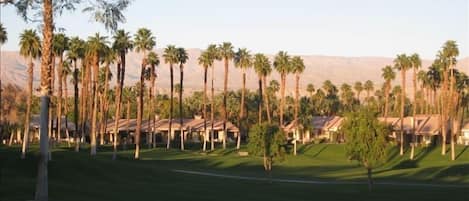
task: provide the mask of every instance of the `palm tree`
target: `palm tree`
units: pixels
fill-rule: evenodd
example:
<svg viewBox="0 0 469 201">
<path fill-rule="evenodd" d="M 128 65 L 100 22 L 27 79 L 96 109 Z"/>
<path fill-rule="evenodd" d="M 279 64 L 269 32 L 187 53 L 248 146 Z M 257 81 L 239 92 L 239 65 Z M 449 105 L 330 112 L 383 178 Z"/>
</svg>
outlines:
<svg viewBox="0 0 469 201">
<path fill-rule="evenodd" d="M 366 92 L 367 94 L 366 101 L 370 101 L 369 100 L 370 93 L 374 90 L 374 84 L 371 80 L 367 80 L 364 84 L 363 88 Z"/>
<path fill-rule="evenodd" d="M 69 49 L 67 53 L 67 59 L 73 62 L 74 69 L 73 74 L 74 94 L 74 119 L 75 127 L 74 140 L 76 144 L 75 145 L 75 151 L 78 152 L 80 143 L 79 138 L 78 131 L 79 133 L 78 122 L 79 117 L 78 114 L 78 98 L 79 94 L 78 89 L 78 73 L 77 63 L 79 59 L 83 59 L 84 57 L 84 50 L 85 42 L 77 37 L 74 37 L 70 39 Z M 83 134 L 82 132 L 82 136 L 83 138 Z"/>
<path fill-rule="evenodd" d="M 384 92 L 385 100 L 384 113 L 385 123 L 388 115 L 389 105 L 389 95 L 391 88 L 391 81 L 395 79 L 396 75 L 391 66 L 387 65 L 389 66 L 385 66 L 382 70 L 382 77 L 384 78 L 385 82 L 385 88 Z"/>
<path fill-rule="evenodd" d="M 23 32 L 20 36 L 20 43 L 19 41 L 20 49 L 20 54 L 27 60 L 28 70 L 27 68 L 28 76 L 27 101 L 27 105 L 25 119 L 24 123 L 25 123 L 22 151 L 21 159 L 24 159 L 26 154 L 26 149 L 28 148 L 29 138 L 29 133 L 31 110 L 32 99 L 33 77 L 33 68 L 34 66 L 33 59 L 37 59 L 41 54 L 41 41 L 35 30 L 28 29 Z"/>
<path fill-rule="evenodd" d="M 269 59 L 263 54 L 258 53 L 254 56 L 254 60 L 253 65 L 255 70 L 258 75 L 259 79 L 258 83 L 259 85 L 259 95 L 260 99 L 259 104 L 259 119 L 258 124 L 262 124 L 262 104 L 265 102 L 266 111 L 269 123 L 271 122 L 270 109 L 269 111 L 268 99 L 267 94 L 265 89 L 266 85 L 264 79 L 265 77 L 271 73 L 272 69 L 271 70 L 271 65 Z"/>
<path fill-rule="evenodd" d="M 156 44 L 155 39 L 151 31 L 145 28 L 140 28 L 135 35 L 134 43 L 136 52 L 138 53 L 142 52 L 143 55 L 141 65 L 141 71 L 139 87 L 138 92 L 139 92 L 137 106 L 138 104 L 137 113 L 137 123 L 135 137 L 135 154 L 134 158 L 139 159 L 140 142 L 141 128 L 143 112 L 143 104 L 144 106 L 143 100 L 144 92 L 143 94 L 144 76 L 145 69 L 147 65 L 147 52 L 152 50 Z"/>
<path fill-rule="evenodd" d="M 285 97 L 286 79 L 287 73 L 288 75 L 291 71 L 290 56 L 286 53 L 288 52 L 281 51 L 275 56 L 273 65 L 276 70 L 280 75 L 281 79 L 280 88 L 281 97 L 280 106 L 280 126 L 282 127 L 284 126 L 283 115 L 284 117 Z"/>
<path fill-rule="evenodd" d="M 177 63 L 178 61 L 177 52 L 177 48 L 173 45 L 169 45 L 165 48 L 163 56 L 165 61 L 165 63 L 169 64 L 170 70 L 170 102 L 169 123 L 169 128 L 167 138 L 167 149 L 170 149 L 170 143 L 172 132 L 172 119 L 174 103 L 173 100 L 174 85 L 173 80 L 173 65 Z"/>
<path fill-rule="evenodd" d="M 63 78 L 63 60 L 64 52 L 68 50 L 69 48 L 69 38 L 62 33 L 59 33 L 54 35 L 53 40 L 53 53 L 56 58 L 57 56 L 59 60 L 58 63 L 58 69 L 57 67 L 58 81 L 59 79 L 58 85 L 57 110 L 57 134 L 57 139 L 60 139 L 61 135 L 61 127 L 62 107 L 63 89 L 62 82 L 61 82 Z"/>
<path fill-rule="evenodd" d="M 356 92 L 357 94 L 357 98 L 359 102 L 360 100 L 360 95 L 363 90 L 364 90 L 362 82 L 358 81 L 354 83 L 354 89 Z"/>
<path fill-rule="evenodd" d="M 412 69 L 413 69 L 413 105 L 412 103 L 413 109 L 412 114 L 413 118 L 412 125 L 412 133 L 413 137 L 411 145 L 411 151 L 410 160 L 413 160 L 414 156 L 414 150 L 416 138 L 416 133 L 415 135 L 416 129 L 415 120 L 416 116 L 417 104 L 417 71 L 421 66 L 421 60 L 418 54 L 415 53 L 409 57 L 409 61 Z"/>
<path fill-rule="evenodd" d="M 98 32 L 93 36 L 88 38 L 87 47 L 87 51 L 86 49 L 88 55 L 91 59 L 92 71 L 93 76 L 92 79 L 92 91 L 94 100 L 92 102 L 92 109 L 91 132 L 90 139 L 91 143 L 91 154 L 92 156 L 96 155 L 96 145 L 97 123 L 98 101 L 98 82 L 99 66 L 100 58 L 102 57 L 105 50 L 107 46 L 108 41 L 106 36 L 101 36 Z"/>
<path fill-rule="evenodd" d="M 228 72 L 229 62 L 234 56 L 233 45 L 229 42 L 223 42 L 219 47 L 220 59 L 221 57 L 224 61 L 224 66 L 225 70 L 224 77 L 224 83 L 223 104 L 223 135 L 224 133 L 223 140 L 223 149 L 226 149 L 227 127 L 226 129 L 227 113 L 227 98 L 228 76 Z"/>
<path fill-rule="evenodd" d="M 153 129 L 149 130 L 151 133 L 151 139 L 150 139 L 153 143 L 153 148 L 157 147 L 156 146 L 156 142 L 154 138 L 154 129 L 156 125 L 155 115 L 151 114 L 155 111 L 155 104 L 153 98 L 153 92 L 154 94 L 156 89 L 155 82 L 157 76 L 156 73 L 156 67 L 159 66 L 160 62 L 158 55 L 154 51 L 150 52 L 149 53 L 147 57 L 147 63 L 150 67 L 147 72 L 148 72 L 149 76 L 150 83 L 149 96 L 150 104 L 149 121 L 152 121 L 152 125 Z"/>
<path fill-rule="evenodd" d="M 184 64 L 186 63 L 189 58 L 188 59 L 188 55 L 185 49 L 180 47 L 181 48 L 177 48 L 177 59 L 179 63 L 180 73 L 180 81 L 179 100 L 179 110 L 180 130 L 181 150 L 184 150 L 184 140 L 183 121 L 183 109 L 182 94 L 184 89 L 183 86 L 183 78 L 184 74 L 183 72 L 184 68 Z"/>
<path fill-rule="evenodd" d="M 212 44 L 210 45 L 209 45 L 206 51 L 211 62 L 212 63 L 211 68 L 211 115 L 210 119 L 211 123 L 210 135 L 211 141 L 211 149 L 213 152 L 214 148 L 214 114 L 215 108 L 214 85 L 214 66 L 213 64 L 215 60 L 220 60 L 221 57 L 219 49 L 216 45 Z"/>
<path fill-rule="evenodd" d="M 246 77 L 246 69 L 250 68 L 252 65 L 252 57 L 247 49 L 243 48 L 241 50 L 241 48 L 235 53 L 234 58 L 235 67 L 240 68 L 242 71 L 242 82 L 241 101 L 240 108 L 239 121 L 239 125 L 240 131 L 242 131 L 238 134 L 237 145 L 237 149 L 241 148 L 240 147 L 241 137 L 241 133 L 246 131 L 243 127 L 245 119 L 245 114 L 244 110 L 245 106 L 245 99 Z"/>
<path fill-rule="evenodd" d="M 291 60 L 291 72 L 295 74 L 295 99 L 294 118 L 296 130 L 298 130 L 298 122 L 299 104 L 299 82 L 301 73 L 303 73 L 305 66 L 302 58 L 298 56 L 294 56 Z M 296 140 L 297 136 L 295 136 L 294 145 L 294 155 L 296 155 Z"/>
<path fill-rule="evenodd" d="M 116 83 L 117 81 L 116 90 L 116 99 L 115 106 L 116 104 L 115 119 L 114 127 L 113 154 L 113 160 L 116 160 L 117 149 L 119 121 L 120 119 L 122 103 L 122 94 L 124 83 L 126 63 L 126 55 L 133 47 L 133 43 L 131 39 L 130 33 L 123 30 L 118 30 L 114 36 L 113 49 L 119 54 L 119 58 L 117 64 L 117 76 Z"/>
<path fill-rule="evenodd" d="M 455 41 L 450 40 L 450 41 L 445 42 L 438 56 L 441 61 L 443 69 L 443 87 L 444 89 L 442 95 L 443 95 L 442 102 L 443 108 L 442 106 L 443 126 L 443 133 L 442 131 L 443 139 L 442 154 L 445 155 L 445 147 L 447 131 L 447 121 L 451 126 L 455 120 L 455 100 L 454 100 L 456 96 L 455 91 L 456 81 L 455 70 L 456 58 L 459 54 L 459 50 Z M 451 129 L 450 135 L 451 151 L 451 159 L 455 160 L 454 144 L 454 140 L 456 132 L 455 129 Z"/>
<path fill-rule="evenodd" d="M 108 117 L 107 118 L 108 105 L 109 99 L 108 101 L 108 96 L 109 82 L 112 78 L 112 74 L 110 71 L 110 65 L 114 63 L 117 59 L 117 55 L 115 51 L 111 48 L 110 47 L 106 47 L 104 53 L 102 61 L 105 67 L 101 68 L 102 72 L 102 76 L 100 78 L 100 83 L 103 82 L 103 89 L 101 99 L 101 124 L 100 129 L 101 127 L 100 136 L 100 145 L 104 145 L 104 135 L 106 132 L 106 124 Z"/>
<path fill-rule="evenodd" d="M 206 112 L 207 108 L 206 107 L 207 87 L 207 80 L 208 68 L 212 66 L 214 62 L 214 60 L 212 56 L 209 51 L 203 51 L 199 57 L 198 60 L 199 65 L 201 65 L 204 69 L 204 86 L 203 105 L 203 109 L 204 129 L 204 133 L 203 151 L 206 151 L 207 133 L 207 116 Z"/>
<path fill-rule="evenodd" d="M 399 71 L 401 72 L 401 83 L 402 87 L 401 92 L 401 102 L 400 107 L 401 105 L 400 112 L 400 140 L 401 138 L 400 147 L 400 155 L 404 155 L 404 145 L 405 141 L 404 136 L 404 127 L 403 129 L 404 115 L 405 102 L 406 94 L 406 85 L 405 87 L 406 81 L 406 71 L 411 67 L 411 63 L 409 59 L 406 54 L 400 54 L 399 56 L 398 54 L 396 59 L 394 59 L 395 68 Z"/>
<path fill-rule="evenodd" d="M 5 29 L 5 28 L 1 22 L 0 25 L 0 47 L 8 40 L 7 33 Z M 0 111 L 0 131 L 3 132 L 3 116 L 1 108 Z M 2 84 L 1 79 L 0 80 L 0 105 L 2 105 Z M 0 78 L 1 78 L 1 66 L 0 64 Z"/>
<path fill-rule="evenodd" d="M 315 88 L 313 84 L 311 83 L 309 83 L 306 88 L 306 91 L 310 94 L 310 98 L 312 98 L 314 91 L 315 93 Z"/>
<path fill-rule="evenodd" d="M 62 75 L 62 79 L 60 82 L 61 82 L 63 87 L 64 105 L 64 111 L 65 121 L 65 125 L 68 125 L 68 114 L 69 110 L 68 103 L 68 85 L 67 83 L 68 77 L 71 73 L 71 62 L 67 60 L 63 62 Z M 68 128 L 68 126 L 65 126 L 65 131 L 67 142 L 68 147 L 70 147 L 70 136 Z"/>
</svg>

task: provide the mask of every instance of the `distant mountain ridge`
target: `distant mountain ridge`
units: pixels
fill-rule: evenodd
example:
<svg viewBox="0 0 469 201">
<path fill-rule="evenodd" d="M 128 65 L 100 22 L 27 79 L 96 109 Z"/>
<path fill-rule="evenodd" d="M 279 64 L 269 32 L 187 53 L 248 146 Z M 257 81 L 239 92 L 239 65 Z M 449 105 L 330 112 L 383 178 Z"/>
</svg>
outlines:
<svg viewBox="0 0 469 201">
<path fill-rule="evenodd" d="M 300 79 L 301 90 L 304 94 L 307 83 L 312 83 L 316 88 L 320 87 L 325 80 L 331 80 L 338 88 L 343 83 L 352 84 L 357 81 L 373 80 L 377 89 L 383 82 L 381 75 L 381 70 L 384 66 L 392 64 L 394 58 L 384 57 L 352 57 L 330 56 L 302 55 L 306 68 Z M 2 79 L 3 83 L 14 83 L 20 86 L 25 86 L 27 82 L 27 76 L 25 59 L 21 57 L 17 51 L 1 51 Z M 201 53 L 201 49 L 188 49 L 189 59 L 184 68 L 184 81 L 185 93 L 203 90 L 203 68 L 198 65 L 197 59 Z M 130 52 L 127 56 L 126 76 L 125 81 L 126 85 L 131 85 L 139 81 L 141 54 Z M 160 57 L 161 63 L 158 69 L 157 87 L 160 92 L 165 93 L 169 91 L 169 66 L 165 64 L 162 56 L 162 49 L 157 49 L 156 51 Z M 239 89 L 242 85 L 241 81 L 242 77 L 241 70 L 234 67 L 233 63 L 230 61 L 229 76 L 229 89 Z M 217 92 L 222 90 L 224 70 L 222 62 L 215 62 L 215 84 Z M 257 75 L 252 68 L 247 71 L 247 87 L 254 90 L 257 89 Z M 458 59 L 457 68 L 469 74 L 469 57 Z M 35 60 L 34 73 L 34 86 L 35 88 L 39 85 L 40 66 L 40 62 Z M 291 74 L 287 79 L 287 94 L 292 94 L 294 86 L 294 79 Z M 175 83 L 179 83 L 179 69 L 176 65 L 174 68 Z M 426 68 L 431 65 L 432 60 L 422 60 L 422 68 Z M 278 73 L 273 69 L 272 74 L 268 80 L 279 79 Z M 116 68 L 113 64 L 111 68 L 112 72 L 115 73 Z M 267 55 L 272 62 L 274 55 Z M 394 83 L 400 83 L 399 75 Z M 115 84 L 115 75 L 110 85 Z M 410 87 L 411 79 L 408 79 Z M 408 77 L 412 76 L 410 71 Z"/>
</svg>

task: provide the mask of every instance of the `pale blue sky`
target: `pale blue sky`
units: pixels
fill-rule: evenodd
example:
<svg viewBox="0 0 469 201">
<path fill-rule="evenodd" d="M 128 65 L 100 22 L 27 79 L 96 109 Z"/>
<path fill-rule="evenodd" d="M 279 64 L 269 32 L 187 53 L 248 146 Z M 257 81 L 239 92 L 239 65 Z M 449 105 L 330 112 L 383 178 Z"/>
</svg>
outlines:
<svg viewBox="0 0 469 201">
<path fill-rule="evenodd" d="M 245 47 L 254 52 L 274 53 L 280 50 L 285 50 L 292 54 L 305 54 L 343 56 L 380 56 L 393 57 L 399 53 L 419 53 L 425 58 L 433 58 L 436 52 L 447 39 L 456 40 L 460 46 L 461 56 L 469 56 L 469 0 L 324 0 L 206 0 L 170 0 L 166 1 L 142 0 L 135 0 L 126 12 L 127 22 L 120 26 L 133 33 L 140 27 L 150 28 L 156 35 L 158 47 L 174 44 L 188 48 L 204 48 L 210 43 L 217 43 L 230 40 L 236 47 Z M 64 15 L 57 21 L 59 26 L 65 28 L 68 35 L 77 35 L 84 38 L 96 32 L 105 32 L 101 25 L 91 22 L 88 15 L 76 12 Z M 26 24 L 18 17 L 12 7 L 1 7 L 1 20 L 9 34 L 9 41 L 3 46 L 3 50 L 17 50 L 19 32 L 26 28 L 35 28 L 36 25 Z"/>
</svg>

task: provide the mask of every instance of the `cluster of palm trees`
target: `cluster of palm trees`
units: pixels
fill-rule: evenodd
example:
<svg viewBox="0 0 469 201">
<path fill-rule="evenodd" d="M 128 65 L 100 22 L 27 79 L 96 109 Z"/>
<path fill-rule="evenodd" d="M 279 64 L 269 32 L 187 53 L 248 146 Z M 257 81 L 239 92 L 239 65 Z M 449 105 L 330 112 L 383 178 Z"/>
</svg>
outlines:
<svg viewBox="0 0 469 201">
<path fill-rule="evenodd" d="M 440 118 L 441 131 L 442 155 L 446 155 L 446 149 L 447 137 L 450 136 L 451 152 L 451 159 L 455 161 L 455 143 L 458 132 L 460 132 L 464 117 L 464 113 L 467 112 L 469 95 L 469 79 L 466 74 L 456 69 L 456 57 L 460 54 L 456 42 L 451 40 L 446 42 L 438 52 L 437 57 L 427 71 L 421 70 L 422 62 L 418 54 L 413 54 L 409 56 L 402 54 L 397 55 L 394 61 L 394 69 L 401 72 L 400 104 L 400 137 L 401 141 L 400 146 L 400 154 L 404 155 L 404 149 L 405 141 L 403 129 L 403 120 L 405 115 L 406 95 L 406 79 L 407 71 L 412 70 L 413 95 L 411 116 L 415 119 L 417 113 L 426 114 L 439 114 Z M 382 71 L 382 76 L 385 81 L 384 88 L 385 94 L 384 117 L 388 117 L 389 100 L 389 96 L 391 88 L 391 81 L 396 78 L 396 74 L 391 66 L 386 66 Z M 415 138 L 415 134 L 412 137 L 410 159 L 414 159 Z M 416 121 L 412 121 L 412 129 L 414 134 L 416 127 Z"/>
</svg>

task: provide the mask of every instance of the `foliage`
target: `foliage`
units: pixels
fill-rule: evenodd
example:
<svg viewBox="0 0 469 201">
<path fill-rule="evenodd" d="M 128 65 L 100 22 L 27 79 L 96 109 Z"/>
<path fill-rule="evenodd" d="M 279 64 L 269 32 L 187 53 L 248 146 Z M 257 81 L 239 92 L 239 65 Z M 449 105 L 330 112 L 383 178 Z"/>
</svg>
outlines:
<svg viewBox="0 0 469 201">
<path fill-rule="evenodd" d="M 285 146 L 286 140 L 284 132 L 276 125 L 267 123 L 259 124 L 252 127 L 249 133 L 248 148 L 249 152 L 255 155 L 262 155 L 264 158 L 264 169 L 271 172 L 274 159 L 283 160 L 285 151 Z"/>
</svg>

